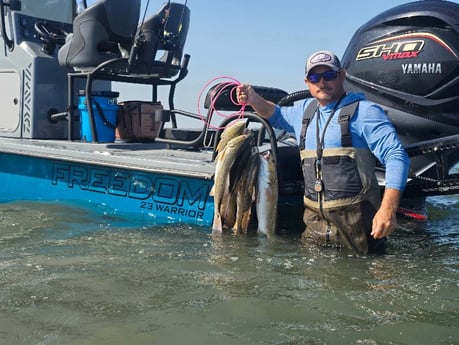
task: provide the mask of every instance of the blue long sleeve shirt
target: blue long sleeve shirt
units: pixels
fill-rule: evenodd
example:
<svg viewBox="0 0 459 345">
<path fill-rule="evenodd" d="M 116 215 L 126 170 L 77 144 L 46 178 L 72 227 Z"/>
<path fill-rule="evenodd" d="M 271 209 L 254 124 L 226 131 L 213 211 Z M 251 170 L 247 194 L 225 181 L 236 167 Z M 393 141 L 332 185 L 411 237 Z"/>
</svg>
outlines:
<svg viewBox="0 0 459 345">
<path fill-rule="evenodd" d="M 349 128 L 352 140 L 352 146 L 358 148 L 368 148 L 373 154 L 386 168 L 385 183 L 386 188 L 391 188 L 403 191 L 406 185 L 409 169 L 409 158 L 402 146 L 394 127 L 385 113 L 380 106 L 367 100 L 362 93 L 348 93 L 341 101 L 340 105 L 328 126 L 325 133 L 323 145 L 324 148 L 332 148 L 341 147 L 341 131 L 337 115 L 341 107 L 360 100 L 357 110 L 349 123 Z M 300 139 L 304 110 L 313 99 L 309 98 L 290 107 L 277 107 L 269 121 L 273 127 L 281 129 L 294 133 L 298 143 Z M 316 137 L 316 113 L 308 127 L 305 140 L 305 149 L 316 149 L 317 144 Z M 319 107 L 319 135 L 321 136 L 326 122 L 336 103 L 331 103 L 324 107 Z"/>
</svg>

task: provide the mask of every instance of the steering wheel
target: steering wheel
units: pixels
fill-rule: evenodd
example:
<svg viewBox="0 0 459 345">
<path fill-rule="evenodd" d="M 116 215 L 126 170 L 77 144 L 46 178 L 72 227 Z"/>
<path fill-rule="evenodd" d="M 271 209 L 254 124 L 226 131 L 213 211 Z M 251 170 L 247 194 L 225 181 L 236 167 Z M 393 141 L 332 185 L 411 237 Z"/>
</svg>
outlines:
<svg viewBox="0 0 459 345">
<path fill-rule="evenodd" d="M 35 21 L 34 27 L 40 39 L 47 44 L 56 45 L 64 45 L 66 37 L 66 33 L 60 28 L 55 24 L 43 20 Z"/>
</svg>

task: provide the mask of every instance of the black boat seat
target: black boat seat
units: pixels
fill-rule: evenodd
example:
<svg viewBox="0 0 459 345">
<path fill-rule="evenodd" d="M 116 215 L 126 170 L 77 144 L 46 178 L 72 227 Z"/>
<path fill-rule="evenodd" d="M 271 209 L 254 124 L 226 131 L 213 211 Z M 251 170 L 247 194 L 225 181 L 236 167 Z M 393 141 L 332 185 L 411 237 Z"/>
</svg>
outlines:
<svg viewBox="0 0 459 345">
<path fill-rule="evenodd" d="M 157 102 L 157 86 L 169 86 L 169 109 L 174 109 L 173 101 L 176 84 L 186 76 L 189 56 L 183 53 L 190 22 L 190 11 L 187 5 L 169 2 L 165 2 L 158 12 L 139 24 L 141 0 L 100 0 L 75 17 L 73 24 L 73 35 L 69 37 L 63 47 L 58 51 L 58 58 L 60 65 L 69 68 L 73 68 L 75 72 L 69 73 L 69 89 L 68 106 L 70 116 L 74 106 L 72 102 L 74 80 L 83 77 L 86 81 L 85 91 L 87 103 L 91 103 L 92 91 L 92 84 L 94 80 L 103 80 L 152 85 L 152 102 Z M 173 127 L 176 127 L 175 112 L 170 117 Z M 93 120 L 92 107 L 88 107 L 89 117 Z M 155 140 L 176 141 L 158 136 Z M 97 143 L 97 134 L 92 127 L 93 138 Z M 69 121 L 69 133 L 71 133 L 72 121 Z M 183 142 L 188 145 L 187 141 Z"/>
<path fill-rule="evenodd" d="M 237 98 L 236 93 L 235 85 L 221 83 L 214 86 L 208 90 L 204 103 L 204 109 L 211 109 L 213 106 L 216 110 L 229 111 L 238 111 L 241 107 L 241 105 L 235 102 Z M 282 99 L 288 95 L 288 93 L 281 89 L 271 87 L 257 86 L 253 86 L 255 91 L 265 99 L 277 104 Z M 247 106 L 245 111 L 254 111 L 251 106 Z"/>
<path fill-rule="evenodd" d="M 189 27 L 190 19 L 190 10 L 186 5 L 172 2 L 167 2 L 162 5 L 158 12 L 145 20 L 143 24 L 139 27 L 139 36 L 140 42 L 136 42 L 138 45 L 137 53 L 133 60 L 133 64 L 129 67 L 131 72 L 137 74 L 157 75 L 160 78 L 170 78 L 176 75 L 180 71 L 184 47 Z"/>
<path fill-rule="evenodd" d="M 74 18 L 73 25 L 73 33 L 68 36 L 65 44 L 59 49 L 58 56 L 59 64 L 64 67 L 71 68 L 78 68 L 82 69 L 95 67 L 110 59 L 123 57 L 123 53 L 128 53 L 133 43 L 140 15 L 140 8 L 141 0 L 101 0 L 88 8 Z"/>
</svg>

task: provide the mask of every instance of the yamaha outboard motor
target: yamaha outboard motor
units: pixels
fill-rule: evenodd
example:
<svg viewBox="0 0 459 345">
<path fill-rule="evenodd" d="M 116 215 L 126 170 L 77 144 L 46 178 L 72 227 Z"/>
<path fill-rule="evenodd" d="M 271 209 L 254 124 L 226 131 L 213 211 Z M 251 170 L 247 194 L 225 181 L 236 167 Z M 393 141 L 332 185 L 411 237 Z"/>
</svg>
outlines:
<svg viewBox="0 0 459 345">
<path fill-rule="evenodd" d="M 375 17 L 361 27 L 354 35 L 342 59 L 342 63 L 347 73 L 345 88 L 350 91 L 364 92 L 368 99 L 381 105 L 393 122 L 403 143 L 409 148 L 430 140 L 431 150 L 419 151 L 413 150 L 409 151 L 411 159 L 411 176 L 433 180 L 432 188 L 425 188 L 422 192 L 420 187 L 412 187 L 410 182 L 404 196 L 416 196 L 417 191 L 423 196 L 428 195 L 443 194 L 443 190 L 435 186 L 445 186 L 440 181 L 446 178 L 446 174 L 459 160 L 459 151 L 457 147 L 459 128 L 459 4 L 447 1 L 435 0 L 411 2 L 388 10 Z M 434 152 L 447 138 L 457 148 L 439 156 Z"/>
<path fill-rule="evenodd" d="M 342 59 L 343 65 L 347 72 L 347 90 L 364 91 L 368 98 L 388 108 L 388 113 L 401 135 L 409 142 L 453 134 L 459 132 L 459 4 L 446 1 L 431 0 L 413 2 L 393 8 L 380 14 L 361 27 L 354 35 Z"/>
</svg>

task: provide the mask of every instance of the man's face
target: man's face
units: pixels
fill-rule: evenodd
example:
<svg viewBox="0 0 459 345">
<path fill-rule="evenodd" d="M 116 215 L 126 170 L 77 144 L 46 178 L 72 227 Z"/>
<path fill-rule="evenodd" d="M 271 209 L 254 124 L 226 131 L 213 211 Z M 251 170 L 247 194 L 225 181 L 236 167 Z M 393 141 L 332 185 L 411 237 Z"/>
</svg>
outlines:
<svg viewBox="0 0 459 345">
<path fill-rule="evenodd" d="M 308 78 L 305 78 L 305 81 L 308 86 L 312 96 L 317 99 L 322 106 L 323 106 L 336 101 L 343 95 L 344 91 L 343 84 L 345 75 L 344 71 L 337 72 L 336 79 L 332 80 L 324 80 L 326 79 L 330 79 L 328 75 L 325 77 L 320 74 L 330 71 L 331 77 L 333 77 L 333 70 L 326 66 L 317 66 L 310 71 Z M 314 83 L 315 79 L 311 81 L 312 77 L 315 77 L 321 79 Z"/>
</svg>

